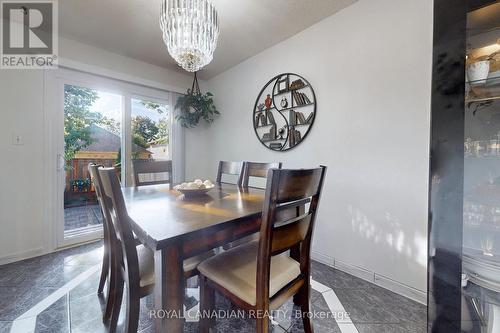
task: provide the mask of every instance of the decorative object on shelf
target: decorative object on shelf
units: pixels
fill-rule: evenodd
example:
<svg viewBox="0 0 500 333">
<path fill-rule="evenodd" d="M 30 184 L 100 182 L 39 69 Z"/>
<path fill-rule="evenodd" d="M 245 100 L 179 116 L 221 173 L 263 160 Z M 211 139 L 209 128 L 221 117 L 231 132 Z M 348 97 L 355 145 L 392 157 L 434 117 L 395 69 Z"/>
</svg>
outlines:
<svg viewBox="0 0 500 333">
<path fill-rule="evenodd" d="M 264 103 L 266 107 L 266 110 L 270 110 L 272 106 L 273 102 L 273 101 L 270 94 L 268 94 L 266 100 L 265 98 L 265 103 Z"/>
<path fill-rule="evenodd" d="M 196 127 L 201 119 L 205 120 L 208 123 L 212 123 L 220 113 L 216 108 L 213 101 L 213 95 L 209 92 L 202 94 L 199 87 L 196 71 L 195 73 L 192 88 L 187 90 L 187 94 L 179 97 L 175 106 L 175 110 L 180 109 L 180 113 L 176 117 L 176 118 L 184 128 L 191 128 Z"/>
<path fill-rule="evenodd" d="M 167 47 L 169 53 L 180 66 L 187 71 L 192 72 L 196 72 L 211 62 L 215 51 L 220 30 L 216 8 L 209 0 L 161 0 L 160 25 L 163 34 L 163 40 Z"/>
<path fill-rule="evenodd" d="M 283 93 L 288 91 L 289 89 L 289 77 L 287 76 L 278 81 L 277 84 L 278 89 L 278 93 Z"/>
<path fill-rule="evenodd" d="M 279 139 L 284 139 L 283 136 L 284 134 L 285 136 L 286 131 L 286 127 L 284 126 L 285 127 L 281 127 L 278 131 Z"/>
<path fill-rule="evenodd" d="M 254 130 L 259 141 L 267 148 L 276 151 L 286 151 L 294 147 L 303 142 L 313 125 L 316 113 L 316 98 L 314 90 L 307 80 L 299 75 L 291 73 L 285 73 L 276 76 L 266 83 L 260 92 L 254 106 L 253 116 Z"/>
<path fill-rule="evenodd" d="M 489 71 L 490 67 L 490 61 L 488 60 L 484 60 L 482 61 L 478 61 L 468 65 L 467 70 L 467 76 L 469 81 L 472 85 L 477 84 L 484 84 L 486 79 L 488 78 Z"/>
</svg>

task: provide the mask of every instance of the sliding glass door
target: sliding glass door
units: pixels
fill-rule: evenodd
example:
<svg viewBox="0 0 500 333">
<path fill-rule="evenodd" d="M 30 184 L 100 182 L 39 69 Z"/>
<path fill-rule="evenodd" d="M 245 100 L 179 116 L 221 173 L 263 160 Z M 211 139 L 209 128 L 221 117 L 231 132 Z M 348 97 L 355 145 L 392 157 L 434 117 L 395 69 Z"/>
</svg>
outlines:
<svg viewBox="0 0 500 333">
<path fill-rule="evenodd" d="M 120 165 L 121 161 L 122 134 L 121 127 L 123 112 L 123 95 L 102 91 L 83 86 L 68 84 L 64 84 L 64 196 L 64 239 L 99 236 L 102 230 L 103 219 L 88 170 L 89 162 L 110 167 Z"/>
<path fill-rule="evenodd" d="M 102 238 L 102 227 L 103 219 L 92 182 L 87 167 L 91 163 L 115 168 L 123 186 L 133 186 L 132 163 L 133 159 L 152 160 L 171 160 L 173 150 L 170 139 L 172 124 L 170 93 L 91 75 L 65 70 L 50 73 L 47 82 L 48 115 L 49 135 L 53 138 L 49 143 L 48 156 L 55 152 L 57 163 L 48 170 L 54 170 L 54 199 L 56 203 L 53 214 L 54 225 L 51 236 L 53 247 L 61 247 Z M 142 177 L 160 177 L 164 176 L 145 175 Z"/>
<path fill-rule="evenodd" d="M 170 138 L 171 120 L 171 115 L 170 108 L 167 101 L 145 97 L 133 96 L 130 101 L 131 105 L 131 144 L 129 157 L 131 161 L 136 160 L 171 160 Z M 160 174 L 140 174 L 141 181 L 152 181 L 164 179 L 168 179 L 171 175 L 159 173 Z M 128 171 L 128 182 L 132 185 L 132 172 Z"/>
</svg>

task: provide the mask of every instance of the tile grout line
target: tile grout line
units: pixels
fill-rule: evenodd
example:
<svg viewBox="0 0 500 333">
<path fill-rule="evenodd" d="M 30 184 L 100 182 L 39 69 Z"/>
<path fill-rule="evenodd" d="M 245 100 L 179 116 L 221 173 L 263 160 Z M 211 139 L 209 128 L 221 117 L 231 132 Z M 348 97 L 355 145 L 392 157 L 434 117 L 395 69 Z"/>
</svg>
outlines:
<svg viewBox="0 0 500 333">
<path fill-rule="evenodd" d="M 69 291 L 66 295 L 67 299 L 67 308 L 68 326 L 68 332 L 71 333 L 72 329 L 71 320 L 71 306 L 70 299 L 70 295 Z"/>
<path fill-rule="evenodd" d="M 319 292 L 324 299 L 327 304 L 329 309 L 332 314 L 337 314 L 341 313 L 344 314 L 347 312 L 333 289 L 326 286 L 312 279 L 311 280 L 311 287 L 315 290 Z M 340 331 L 343 333 L 359 333 L 359 332 L 349 317 L 341 319 L 336 318 L 334 319 L 339 327 Z"/>
<path fill-rule="evenodd" d="M 99 270 L 100 263 L 85 271 L 42 300 L 13 321 L 10 331 L 10 333 L 21 333 L 34 332 L 36 327 L 36 319 L 38 315 L 58 300 Z"/>
</svg>

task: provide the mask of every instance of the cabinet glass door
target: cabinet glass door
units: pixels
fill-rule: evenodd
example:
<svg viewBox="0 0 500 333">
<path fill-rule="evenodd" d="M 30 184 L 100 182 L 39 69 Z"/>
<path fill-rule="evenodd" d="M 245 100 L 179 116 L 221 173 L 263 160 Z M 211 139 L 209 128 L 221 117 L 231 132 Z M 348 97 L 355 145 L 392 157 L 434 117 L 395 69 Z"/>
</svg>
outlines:
<svg viewBox="0 0 500 333">
<path fill-rule="evenodd" d="M 463 221 L 463 241 L 462 264 L 463 293 L 462 302 L 462 332 L 500 332 L 500 43 L 500 2 L 467 13 L 467 39 L 465 105 L 464 151 Z"/>
</svg>

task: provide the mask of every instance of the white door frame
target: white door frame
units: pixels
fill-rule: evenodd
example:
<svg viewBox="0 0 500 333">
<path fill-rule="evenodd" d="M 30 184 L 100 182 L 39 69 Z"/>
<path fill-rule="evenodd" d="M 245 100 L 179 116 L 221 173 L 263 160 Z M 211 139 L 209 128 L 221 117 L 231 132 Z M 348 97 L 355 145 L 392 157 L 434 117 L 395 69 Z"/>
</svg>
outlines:
<svg viewBox="0 0 500 333">
<path fill-rule="evenodd" d="M 102 227 L 87 231 L 68 238 L 64 236 L 64 193 L 62 189 L 65 180 L 64 163 L 64 84 L 70 84 L 122 95 L 123 108 L 122 117 L 122 165 L 126 165 L 122 170 L 122 179 L 129 179 L 125 175 L 130 172 L 131 133 L 131 98 L 147 98 L 167 105 L 171 99 L 171 93 L 166 91 L 134 84 L 68 69 L 45 70 L 45 130 L 46 136 L 44 146 L 46 160 L 44 173 L 46 178 L 46 189 L 47 189 L 45 218 L 47 222 L 46 248 L 50 250 L 90 241 L 102 238 Z"/>
</svg>

